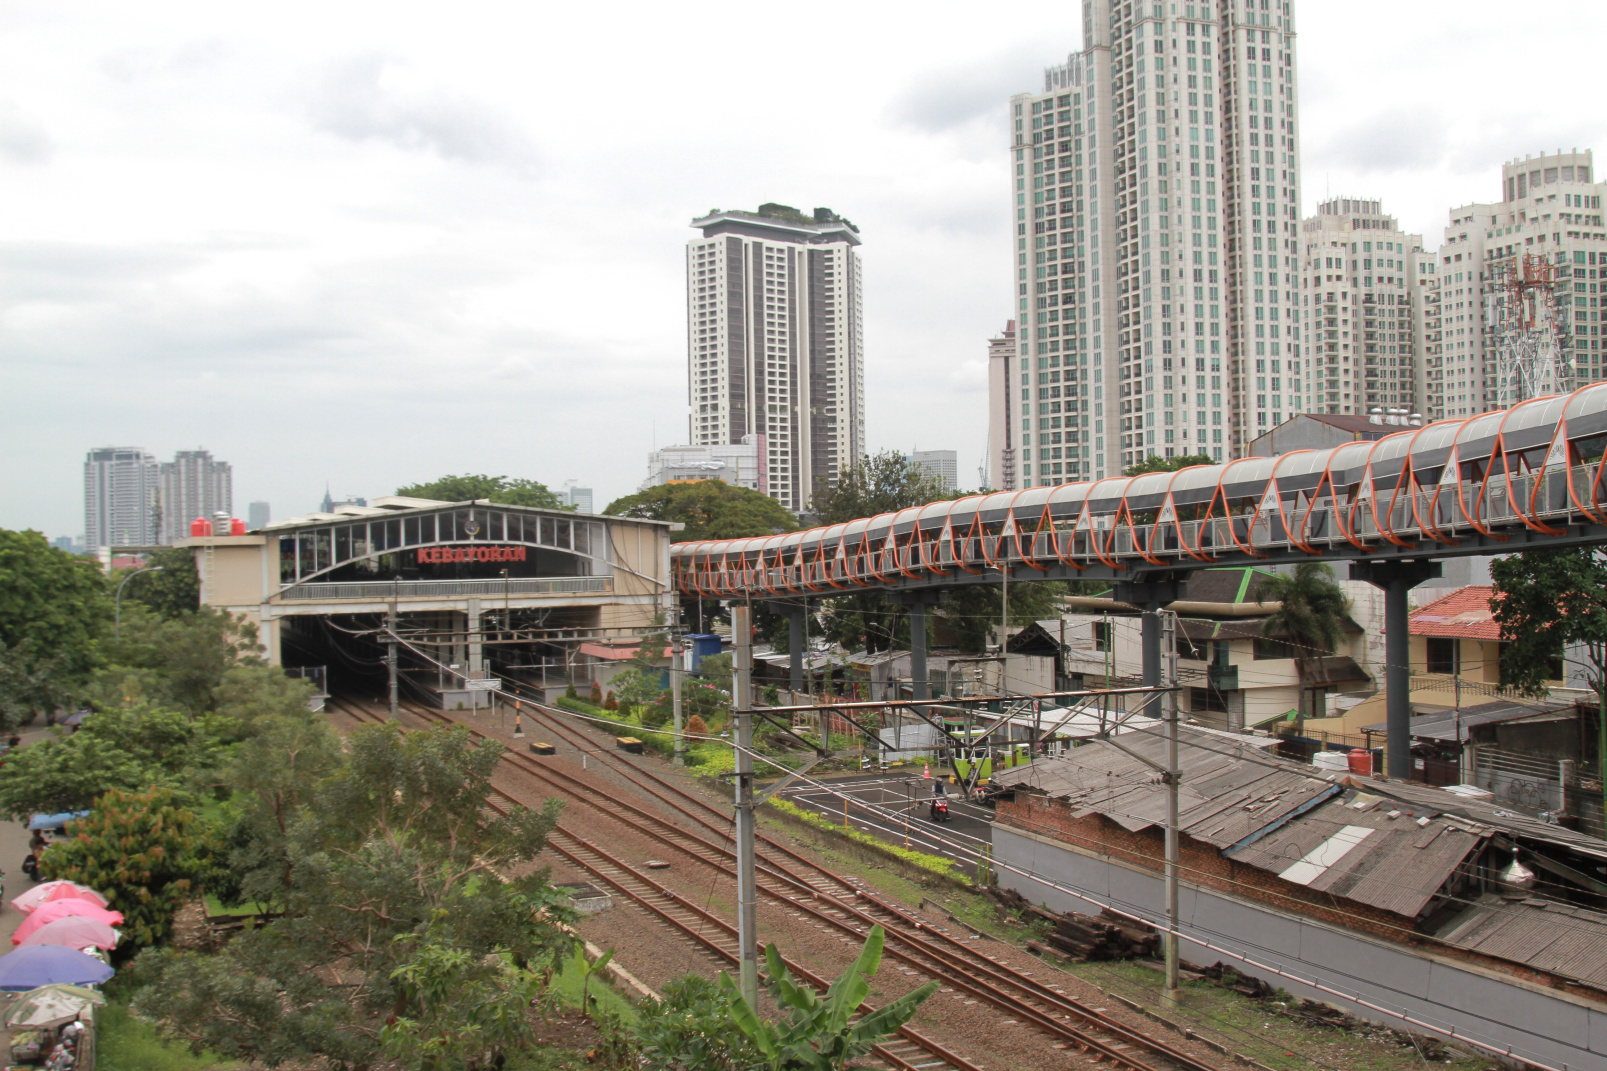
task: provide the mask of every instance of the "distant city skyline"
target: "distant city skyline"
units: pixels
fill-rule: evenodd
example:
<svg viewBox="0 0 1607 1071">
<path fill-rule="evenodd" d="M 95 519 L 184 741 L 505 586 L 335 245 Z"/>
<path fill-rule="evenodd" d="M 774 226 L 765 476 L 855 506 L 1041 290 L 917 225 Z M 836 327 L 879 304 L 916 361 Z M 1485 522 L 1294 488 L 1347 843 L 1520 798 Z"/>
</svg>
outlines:
<svg viewBox="0 0 1607 1071">
<path fill-rule="evenodd" d="M 861 42 L 898 41 L 871 65 L 858 48 L 815 58 L 809 79 L 773 83 L 762 95 L 722 99 L 726 75 L 685 60 L 707 46 L 699 27 L 718 20 L 735 52 L 769 50 L 791 16 L 767 9 L 736 20 L 706 5 L 620 27 L 598 9 L 498 11 L 498 28 L 361 5 L 353 18 L 263 22 L 236 8 L 44 8 L 0 39 L 0 92 L 9 103 L 0 163 L 15 199 L 30 206 L 7 230 L 7 358 L 0 447 L 30 463 L 7 474 L 0 526 L 80 536 L 83 452 L 102 443 L 138 443 L 162 459 L 200 443 L 234 465 L 238 501 L 270 500 L 282 516 L 313 511 L 319 482 L 373 495 L 447 472 L 500 471 L 549 483 L 582 474 L 600 507 L 635 488 L 653 445 L 678 441 L 685 380 L 685 222 L 712 205 L 831 204 L 866 233 L 866 453 L 931 439 L 934 425 L 970 468 L 986 447 L 986 340 L 1021 312 L 1016 302 L 1008 100 L 1085 45 L 1079 5 L 1028 1 L 1001 17 L 911 22 L 900 9 L 828 2 L 817 15 Z M 1607 7 L 1580 2 L 1551 4 L 1533 21 L 1477 0 L 1303 5 L 1299 9 L 1300 219 L 1333 193 L 1382 201 L 1402 232 L 1440 240 L 1452 205 L 1497 204 L 1500 162 L 1607 145 L 1607 115 L 1596 109 L 1593 43 L 1607 27 Z M 600 79 L 579 54 L 530 65 L 521 43 L 540 20 L 541 32 L 608 37 L 611 58 L 633 77 Z M 1518 54 L 1546 57 L 1546 107 L 1486 74 Z M 593 110 L 629 112 L 635 128 L 627 154 L 616 128 L 548 102 L 586 83 Z M 1472 361 L 1446 365 L 1445 396 L 1483 393 Z M 805 119 L 822 127 L 806 151 L 797 132 Z M 709 118 L 708 100 L 725 99 L 721 121 Z"/>
</svg>

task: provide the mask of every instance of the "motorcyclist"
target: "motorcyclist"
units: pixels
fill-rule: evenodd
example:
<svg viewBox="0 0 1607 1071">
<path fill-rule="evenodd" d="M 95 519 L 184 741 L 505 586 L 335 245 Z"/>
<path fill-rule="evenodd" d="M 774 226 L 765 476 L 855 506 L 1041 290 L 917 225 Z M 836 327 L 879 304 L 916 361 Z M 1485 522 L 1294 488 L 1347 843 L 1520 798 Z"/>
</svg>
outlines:
<svg viewBox="0 0 1607 1071">
<path fill-rule="evenodd" d="M 950 815 L 948 803 L 942 781 L 934 781 L 932 798 L 929 805 L 929 816 L 931 821 L 940 823 L 949 821 Z"/>
</svg>

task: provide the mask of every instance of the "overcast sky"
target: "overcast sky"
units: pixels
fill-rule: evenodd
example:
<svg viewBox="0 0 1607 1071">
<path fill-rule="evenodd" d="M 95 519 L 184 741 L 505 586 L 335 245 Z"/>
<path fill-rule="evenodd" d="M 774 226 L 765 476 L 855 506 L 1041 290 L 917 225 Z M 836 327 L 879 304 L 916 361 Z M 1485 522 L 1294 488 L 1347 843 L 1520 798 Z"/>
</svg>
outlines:
<svg viewBox="0 0 1607 1071">
<path fill-rule="evenodd" d="M 141 445 L 162 457 L 200 446 L 233 463 L 236 513 L 265 498 L 279 519 L 313 508 L 325 489 L 370 497 L 446 473 L 483 472 L 594 486 L 599 507 L 637 487 L 650 448 L 686 440 L 683 246 L 694 214 L 769 202 L 833 208 L 861 227 L 864 265 L 869 446 L 958 450 L 962 483 L 974 486 L 985 443 L 985 342 L 1011 316 L 1005 114 L 1009 93 L 1041 87 L 1043 69 L 1080 45 L 1080 6 L 1063 1 L 939 7 L 825 0 L 806 9 L 701 1 L 680 4 L 108 3 L 6 1 L 0 7 L 0 527 L 82 533 L 82 457 L 94 445 Z M 1448 207 L 1497 197 L 1500 162 L 1525 153 L 1606 146 L 1597 50 L 1607 31 L 1607 4 L 1555 2 L 1523 9 L 1472 0 L 1306 0 L 1298 5 L 1305 212 L 1328 192 L 1374 197 L 1436 246 Z"/>
</svg>

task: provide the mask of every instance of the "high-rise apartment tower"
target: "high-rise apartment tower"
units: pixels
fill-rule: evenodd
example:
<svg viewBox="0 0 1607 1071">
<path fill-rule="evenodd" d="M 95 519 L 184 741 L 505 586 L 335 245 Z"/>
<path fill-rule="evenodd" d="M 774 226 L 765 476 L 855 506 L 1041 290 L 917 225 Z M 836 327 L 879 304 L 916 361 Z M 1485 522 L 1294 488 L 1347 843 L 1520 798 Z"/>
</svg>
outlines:
<svg viewBox="0 0 1607 1071">
<path fill-rule="evenodd" d="M 87 455 L 84 469 L 86 546 L 92 553 L 96 548 L 110 546 L 149 546 L 159 543 L 160 529 L 158 522 L 159 464 L 153 455 L 138 447 L 108 447 L 91 450 Z"/>
<path fill-rule="evenodd" d="M 857 228 L 828 209 L 817 208 L 810 217 L 784 205 L 765 204 L 757 212 L 715 211 L 692 222 L 701 234 L 687 246 L 689 424 L 691 445 L 737 444 L 754 435 L 764 456 L 762 490 L 793 512 L 806 509 L 815 490 L 834 484 L 842 467 L 853 463 L 864 454 L 864 398 L 861 267 L 856 247 L 861 243 Z"/>
<path fill-rule="evenodd" d="M 1303 337 L 1278 374 L 1255 375 L 1255 394 L 1270 390 L 1274 424 L 1297 411 L 1360 415 L 1378 410 L 1420 412 L 1423 402 L 1419 372 L 1438 313 L 1433 253 L 1424 249 L 1422 235 L 1404 234 L 1376 200 L 1338 197 L 1319 203 L 1317 215 L 1302 221 L 1299 284 L 1301 290 L 1300 325 Z"/>
<path fill-rule="evenodd" d="M 1600 296 L 1607 292 L 1607 230 L 1602 209 L 1607 183 L 1594 182 L 1592 153 L 1575 151 L 1509 161 L 1502 166 L 1502 202 L 1477 203 L 1451 209 L 1437 268 L 1443 337 L 1426 373 L 1428 415 L 1435 419 L 1461 417 L 1505 407 L 1513 401 L 1511 384 L 1501 384 L 1499 286 L 1503 277 L 1523 270 L 1525 258 L 1534 257 L 1545 271 L 1553 299 L 1553 339 L 1562 373 L 1555 385 L 1558 391 L 1606 377 L 1607 341 Z"/>
<path fill-rule="evenodd" d="M 1247 0 L 1196 3 L 1083 2 L 1083 50 L 1046 72 L 1043 92 L 1011 98 L 1011 155 L 1020 381 L 1014 385 L 1021 486 L 1111 475 L 1147 456 L 1201 453 L 1230 458 L 1270 423 L 1273 410 L 1253 384 L 1295 356 L 1299 193 L 1295 36 L 1291 3 Z"/>
<path fill-rule="evenodd" d="M 1008 320 L 1001 334 L 988 341 L 989 430 L 988 435 L 988 488 L 998 490 L 1015 490 L 1020 488 L 1018 469 L 1020 424 L 1022 416 L 1032 411 L 1032 389 L 1025 378 L 1017 388 L 1021 373 L 1017 352 L 1016 321 Z"/>
<path fill-rule="evenodd" d="M 218 461 L 206 449 L 176 452 L 174 461 L 162 463 L 160 470 L 159 512 L 160 516 L 160 543 L 169 544 L 189 538 L 189 524 L 196 519 L 212 519 L 218 511 L 232 514 L 232 467 L 228 462 Z"/>
</svg>

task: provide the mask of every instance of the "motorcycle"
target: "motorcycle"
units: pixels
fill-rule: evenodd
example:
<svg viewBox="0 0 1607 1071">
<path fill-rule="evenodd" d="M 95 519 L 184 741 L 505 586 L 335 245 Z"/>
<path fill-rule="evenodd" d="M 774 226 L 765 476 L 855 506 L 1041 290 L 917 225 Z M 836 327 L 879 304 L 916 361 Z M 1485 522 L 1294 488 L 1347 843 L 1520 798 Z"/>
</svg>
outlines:
<svg viewBox="0 0 1607 1071">
<path fill-rule="evenodd" d="M 38 882 L 40 878 L 37 855 L 31 852 L 24 860 L 20 867 L 30 880 Z"/>
<path fill-rule="evenodd" d="M 932 800 L 929 807 L 929 814 L 930 820 L 936 823 L 946 823 L 950 821 L 951 817 L 947 799 L 939 797 Z"/>
</svg>

